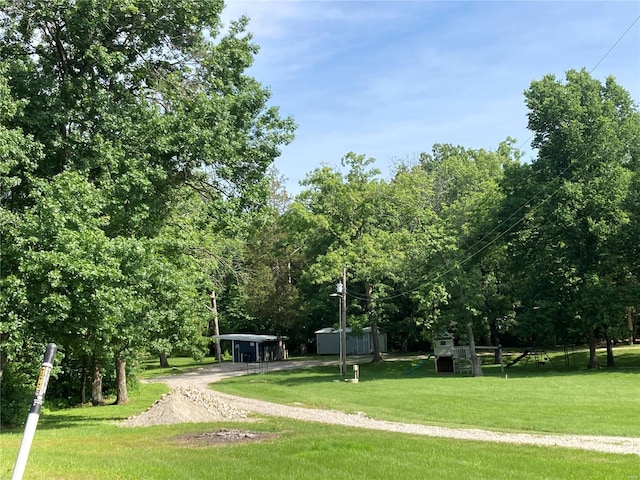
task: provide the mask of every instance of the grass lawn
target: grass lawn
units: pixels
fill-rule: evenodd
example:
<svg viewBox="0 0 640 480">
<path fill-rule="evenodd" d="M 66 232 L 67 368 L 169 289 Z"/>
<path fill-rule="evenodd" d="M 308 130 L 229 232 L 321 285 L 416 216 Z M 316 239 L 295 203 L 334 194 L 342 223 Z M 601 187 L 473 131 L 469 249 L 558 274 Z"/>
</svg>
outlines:
<svg viewBox="0 0 640 480">
<path fill-rule="evenodd" d="M 120 428 L 112 421 L 124 418 L 133 412 L 141 410 L 164 389 L 158 385 L 144 385 L 133 398 L 133 403 L 125 407 L 114 406 L 72 409 L 49 413 L 41 418 L 24 479 L 152 479 L 156 480 L 241 478 L 258 480 L 266 477 L 274 479 L 411 479 L 436 478 L 442 480 L 457 479 L 628 479 L 640 474 L 638 456 L 600 454 L 575 450 L 459 441 L 362 430 L 278 419 L 269 419 L 248 423 L 190 424 L 136 428 Z M 185 444 L 177 439 L 182 435 L 216 431 L 223 427 L 273 433 L 273 437 L 264 442 L 219 446 Z M 4 432 L 0 437 L 0 478 L 10 478 L 22 432 Z"/>
<path fill-rule="evenodd" d="M 131 405 L 76 408 L 42 414 L 24 479 L 264 479 L 426 479 L 628 479 L 640 478 L 639 456 L 605 454 L 560 448 L 508 445 L 423 437 L 270 418 L 254 422 L 179 425 L 130 428 L 119 428 L 114 422 L 144 410 L 167 389 L 163 384 L 144 384 L 131 395 Z M 215 388 L 283 401 L 350 411 L 366 411 L 370 416 L 414 422 L 490 427 L 502 430 L 525 430 L 638 436 L 640 385 L 640 349 L 635 348 L 616 371 L 585 372 L 578 369 L 515 366 L 508 370 L 509 378 L 505 379 L 498 368 L 487 367 L 483 378 L 432 375 L 432 363 L 421 366 L 410 375 L 405 375 L 418 361 L 399 361 L 376 365 L 362 365 L 360 384 L 336 382 L 335 368 L 257 375 L 227 380 Z M 274 434 L 264 442 L 216 446 L 181 442 L 178 436 L 216 431 L 222 427 Z M 0 479 L 10 478 L 23 431 L 4 431 L 0 436 Z M 580 416 L 592 412 L 586 420 Z"/>
<path fill-rule="evenodd" d="M 172 357 L 169 359 L 170 369 L 160 367 L 158 358 L 152 358 L 144 359 L 140 364 L 139 369 L 138 378 L 142 380 L 162 376 L 185 373 L 189 371 L 197 370 L 201 368 L 215 364 L 216 360 L 212 357 L 206 357 L 196 361 L 189 357 Z"/>
<path fill-rule="evenodd" d="M 368 363 L 360 365 L 360 382 L 356 384 L 340 382 L 336 367 L 316 367 L 303 370 L 231 378 L 215 384 L 214 388 L 219 391 L 283 403 L 351 412 L 361 411 L 373 418 L 395 421 L 457 427 L 476 427 L 504 431 L 624 436 L 638 436 L 640 431 L 640 347 L 618 348 L 617 353 L 619 368 L 589 371 L 576 367 L 586 364 L 585 352 L 576 352 L 567 367 L 562 353 L 550 354 L 554 364 L 537 365 L 520 363 L 502 371 L 500 366 L 485 365 L 483 369 L 485 376 L 481 378 L 435 374 L 432 359 L 419 366 L 422 360 L 397 360 L 375 365 Z"/>
</svg>

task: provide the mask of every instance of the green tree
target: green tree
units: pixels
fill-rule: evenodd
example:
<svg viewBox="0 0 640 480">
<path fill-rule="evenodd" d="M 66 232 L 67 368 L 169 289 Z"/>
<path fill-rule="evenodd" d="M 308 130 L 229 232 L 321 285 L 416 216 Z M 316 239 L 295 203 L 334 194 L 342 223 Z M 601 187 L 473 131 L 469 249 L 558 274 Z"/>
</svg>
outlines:
<svg viewBox="0 0 640 480">
<path fill-rule="evenodd" d="M 118 303 L 122 301 L 123 293 L 118 240 L 107 237 L 102 229 L 106 221 L 102 211 L 105 200 L 97 189 L 80 174 L 69 172 L 58 175 L 50 181 L 34 179 L 31 197 L 33 205 L 23 211 L 8 233 L 11 244 L 5 244 L 3 254 L 13 262 L 12 272 L 3 272 L 4 281 L 12 281 L 21 293 L 21 308 L 6 304 L 9 315 L 21 315 L 23 328 L 10 340 L 17 341 L 33 338 L 41 344 L 52 341 L 60 345 L 60 351 L 70 358 L 75 358 L 85 362 L 91 360 L 94 372 L 99 372 L 106 357 L 105 346 L 108 330 L 117 316 Z M 93 400 L 100 404 L 101 398 L 97 395 Z"/>
<path fill-rule="evenodd" d="M 290 202 L 289 198 L 283 185 L 283 180 L 274 169 L 270 175 L 271 185 L 268 203 L 264 210 L 264 214 L 250 231 L 247 241 L 245 258 L 249 277 L 246 289 L 249 299 L 247 305 L 249 314 L 260 320 L 260 331 L 290 336 L 299 318 L 300 303 L 297 288 L 293 280 L 291 268 L 291 248 L 281 222 L 281 217 Z"/>
<path fill-rule="evenodd" d="M 461 338 L 467 337 L 467 325 L 472 324 L 478 337 L 482 335 L 495 344 L 499 343 L 498 326 L 502 326 L 505 316 L 512 308 L 506 292 L 502 264 L 504 244 L 499 241 L 494 216 L 502 197 L 498 187 L 504 167 L 518 159 L 518 153 L 510 139 L 501 144 L 496 152 L 468 149 L 458 146 L 436 144 L 430 154 L 422 153 L 414 163 L 406 162 L 400 165 L 391 185 L 396 193 L 389 200 L 392 211 L 396 212 L 397 224 L 391 229 L 398 234 L 406 225 L 404 249 L 407 260 L 403 282 L 415 305 L 410 307 L 410 315 L 425 326 L 432 336 L 448 331 Z"/>
<path fill-rule="evenodd" d="M 23 421 L 27 403 L 31 394 L 38 366 L 33 359 L 33 351 L 44 352 L 46 342 L 40 344 L 36 338 L 25 338 L 24 333 L 29 331 L 27 312 L 26 285 L 18 270 L 18 264 L 15 252 L 20 220 L 20 215 L 16 212 L 15 203 L 21 203 L 13 194 L 21 184 L 29 181 L 30 173 L 34 170 L 41 155 L 39 145 L 19 128 L 7 126 L 19 115 L 24 103 L 13 100 L 7 80 L 4 75 L 4 67 L 0 67 L 0 319 L 0 373 L 2 392 L 2 400 L 0 404 L 0 416 L 3 424 L 15 424 Z"/>
<path fill-rule="evenodd" d="M 304 236 L 296 242 L 304 246 L 305 254 L 311 261 L 305 272 L 305 279 L 308 283 L 330 285 L 327 290 L 323 289 L 318 304 L 327 305 L 330 291 L 341 277 L 342 267 L 346 266 L 348 274 L 347 294 L 349 298 L 350 310 L 359 314 L 350 316 L 348 324 L 354 329 L 369 325 L 377 333 L 379 324 L 386 319 L 385 304 L 377 301 L 388 294 L 398 274 L 398 268 L 404 256 L 401 238 L 389 229 L 390 222 L 397 221 L 387 201 L 388 184 L 378 179 L 379 172 L 372 167 L 373 159 L 349 152 L 342 160 L 342 165 L 349 170 L 346 175 L 325 166 L 310 173 L 303 183 L 307 188 L 298 196 L 291 209 L 288 221 L 299 232 L 304 232 Z M 373 335 L 374 361 L 382 361 L 377 335 Z M 335 318 L 334 314 L 328 314 L 329 318 Z"/>
<path fill-rule="evenodd" d="M 419 162 L 414 164 L 404 163 L 398 166 L 394 176 L 389 183 L 389 191 L 385 204 L 388 230 L 395 236 L 403 253 L 401 257 L 394 289 L 387 296 L 396 307 L 397 312 L 394 316 L 390 326 L 402 325 L 410 331 L 418 329 L 413 335 L 419 338 L 429 339 L 431 331 L 440 329 L 441 320 L 440 307 L 447 302 L 446 284 L 441 276 L 443 269 L 443 257 L 447 257 L 455 246 L 455 237 L 446 229 L 439 215 L 440 209 L 438 186 L 435 176 Z"/>
<path fill-rule="evenodd" d="M 532 83 L 525 95 L 529 113 L 529 127 L 534 133 L 533 147 L 538 149 L 538 158 L 530 165 L 516 168 L 506 177 L 507 194 L 520 199 L 525 207 L 511 243 L 520 274 L 521 298 L 530 320 L 536 322 L 539 336 L 550 338 L 577 334 L 589 342 L 590 350 L 589 369 L 598 367 L 595 351 L 597 338 L 622 320 L 626 305 L 620 294 L 625 284 L 625 253 L 619 240 L 630 220 L 627 202 L 632 176 L 630 165 L 637 163 L 640 128 L 639 115 L 628 93 L 610 77 L 603 82 L 593 78 L 585 71 L 567 71 L 565 82 L 550 75 Z"/>
<path fill-rule="evenodd" d="M 0 18 L 0 56 L 9 80 L 1 89 L 8 112 L 20 105 L 20 115 L 2 114 L 2 131 L 31 138 L 42 147 L 39 159 L 15 143 L 2 160 L 2 171 L 10 172 L 2 194 L 2 206 L 11 210 L 16 244 L 30 245 L 31 250 L 11 249 L 2 272 L 3 283 L 20 284 L 21 268 L 30 268 L 29 285 L 15 290 L 44 302 L 64 322 L 41 322 L 43 328 L 5 334 L 38 338 L 51 331 L 61 334 L 61 352 L 79 351 L 99 362 L 118 362 L 119 380 L 124 359 L 146 341 L 145 322 L 151 319 L 150 309 L 167 322 L 192 309 L 180 301 L 171 313 L 169 303 L 159 303 L 150 282 L 169 296 L 182 297 L 201 288 L 183 280 L 192 267 L 161 239 L 180 199 L 182 187 L 186 184 L 204 196 L 208 218 L 206 228 L 220 232 L 232 229 L 238 215 L 252 210 L 265 199 L 265 171 L 279 152 L 279 146 L 292 140 L 293 120 L 280 117 L 277 108 L 268 106 L 269 91 L 246 73 L 258 49 L 246 32 L 247 18 L 232 23 L 223 35 L 219 17 L 224 3 L 214 0 L 168 2 L 63 0 L 54 2 L 33 1 L 9 2 Z M 59 217 L 39 226 L 34 215 L 44 209 L 62 209 Z M 193 255 L 207 255 L 198 246 L 199 238 L 184 239 Z M 89 213 L 77 212 L 79 205 L 68 194 L 89 202 Z M 46 246 L 28 235 L 32 229 L 48 237 Z M 76 270 L 88 277 L 87 285 L 74 283 Z M 75 299 L 68 296 L 77 285 L 85 290 Z M 175 272 L 176 288 L 162 273 Z M 17 316 L 12 303 L 2 300 L 12 316 Z M 15 102 L 5 102 L 7 85 Z M 63 269 L 55 257 L 65 252 Z M 149 280 L 133 272 L 150 271 Z M 62 197 L 45 200 L 45 192 Z M 59 240 L 70 236 L 67 247 Z M 150 248 L 153 254 L 135 253 Z M 92 341 L 95 351 L 86 351 Z"/>
<path fill-rule="evenodd" d="M 505 319 L 512 310 L 512 304 L 508 296 L 507 277 L 504 270 L 504 254 L 505 244 L 500 237 L 495 214 L 503 198 L 499 186 L 504 169 L 518 160 L 519 152 L 513 146 L 514 140 L 508 139 L 494 152 L 482 150 L 444 148 L 440 146 L 434 150 L 432 161 L 437 183 L 447 201 L 440 210 L 440 214 L 452 236 L 457 236 L 457 248 L 446 261 L 449 273 L 453 280 L 448 289 L 450 296 L 449 305 L 457 317 L 456 323 L 462 323 L 461 336 L 466 336 L 466 324 L 472 324 L 478 338 L 486 338 L 489 344 L 495 345 L 499 344 L 499 332 L 505 325 Z"/>
</svg>

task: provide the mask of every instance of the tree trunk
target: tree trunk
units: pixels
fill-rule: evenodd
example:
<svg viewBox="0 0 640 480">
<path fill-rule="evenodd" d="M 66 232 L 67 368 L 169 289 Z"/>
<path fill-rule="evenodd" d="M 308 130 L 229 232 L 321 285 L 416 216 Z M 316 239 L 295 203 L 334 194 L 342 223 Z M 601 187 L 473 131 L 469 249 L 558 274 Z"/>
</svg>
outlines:
<svg viewBox="0 0 640 480">
<path fill-rule="evenodd" d="M 219 321 L 217 307 L 215 290 L 212 290 L 211 297 L 211 310 L 213 314 L 213 319 L 212 317 L 213 325 L 213 330 L 216 337 L 220 335 L 219 326 Z M 221 363 L 221 350 L 220 341 L 217 337 L 214 343 L 215 356 L 218 363 Z M 209 328 L 211 331 L 211 323 Z"/>
<path fill-rule="evenodd" d="M 596 352 L 596 342 L 595 329 L 591 328 L 589 334 L 589 358 L 587 368 L 590 369 L 596 369 L 599 367 Z"/>
<path fill-rule="evenodd" d="M 373 291 L 373 285 L 368 282 L 365 282 L 366 295 L 367 299 L 367 309 L 369 314 L 371 331 L 371 335 L 373 346 L 373 354 L 372 363 L 384 362 L 384 360 L 381 354 L 380 347 L 380 343 L 378 333 L 378 329 L 377 316 L 374 310 L 372 295 Z"/>
<path fill-rule="evenodd" d="M 159 358 L 159 363 L 161 368 L 169 368 L 170 366 L 168 362 L 168 355 L 165 353 L 160 353 Z"/>
<path fill-rule="evenodd" d="M 613 341 L 607 336 L 606 340 L 607 358 L 607 364 L 606 362 L 607 367 L 614 367 L 614 360 L 613 345 Z"/>
<path fill-rule="evenodd" d="M 4 369 L 8 362 L 7 361 L 6 356 L 2 355 L 2 351 L 0 351 L 0 385 L 2 384 L 3 376 Z M 0 342 L 4 341 L 3 340 L 3 336 L 1 334 L 0 336 Z"/>
<path fill-rule="evenodd" d="M 384 360 L 381 353 L 378 326 L 377 320 L 374 314 L 374 317 L 371 322 L 371 329 L 373 348 L 373 355 L 372 362 L 375 363 L 379 362 L 383 362 Z"/>
<path fill-rule="evenodd" d="M 278 343 L 276 357 L 276 361 L 280 361 L 285 359 L 285 351 L 283 341 L 280 335 L 278 333 Z"/>
<path fill-rule="evenodd" d="M 500 347 L 500 341 L 498 329 L 496 324 L 496 320 L 490 322 L 490 341 L 489 345 L 497 347 L 494 353 L 494 365 L 502 365 L 502 351 Z"/>
<path fill-rule="evenodd" d="M 500 345 L 499 343 L 495 345 L 496 349 L 494 352 L 494 364 L 497 365 L 502 365 L 503 361 L 502 354 L 502 350 Z"/>
<path fill-rule="evenodd" d="M 470 348 L 471 353 L 472 371 L 473 376 L 476 377 L 483 376 L 482 365 L 482 361 L 477 355 L 475 345 L 475 340 L 471 324 L 469 324 L 467 328 L 468 337 Z"/>
<path fill-rule="evenodd" d="M 127 390 L 126 367 L 126 362 L 119 354 L 116 358 L 116 405 L 121 405 L 129 403 L 128 391 Z"/>
<path fill-rule="evenodd" d="M 86 391 L 87 379 L 88 375 L 86 363 L 83 363 L 82 371 L 81 376 L 82 380 L 81 389 L 81 404 L 85 405 L 86 401 Z"/>
<path fill-rule="evenodd" d="M 104 399 L 102 393 L 102 378 L 101 365 L 98 360 L 94 360 L 93 365 L 92 379 L 91 394 L 91 403 L 95 406 L 104 405 Z"/>
</svg>

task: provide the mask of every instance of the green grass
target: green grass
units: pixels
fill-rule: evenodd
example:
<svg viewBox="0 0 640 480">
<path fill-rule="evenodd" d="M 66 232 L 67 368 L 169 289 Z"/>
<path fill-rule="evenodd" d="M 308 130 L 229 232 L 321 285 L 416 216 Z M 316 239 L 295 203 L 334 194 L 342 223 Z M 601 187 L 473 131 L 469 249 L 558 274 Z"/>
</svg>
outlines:
<svg viewBox="0 0 640 480">
<path fill-rule="evenodd" d="M 418 479 L 422 478 L 492 480 L 509 479 L 627 479 L 640 474 L 638 456 L 601 454 L 568 449 L 508 445 L 423 437 L 332 426 L 281 419 L 269 419 L 248 423 L 190 424 L 136 428 L 120 428 L 112 420 L 125 418 L 134 410 L 143 411 L 149 400 L 167 390 L 158 385 L 143 385 L 131 405 L 73 409 L 49 413 L 42 417 L 24 477 L 32 480 L 47 479 L 148 479 L 159 480 L 239 478 L 250 480 L 267 478 L 278 479 Z M 176 440 L 180 435 L 215 431 L 223 427 L 268 432 L 275 435 L 262 443 L 220 446 L 190 445 Z M 0 478 L 10 478 L 22 432 L 5 432 L 0 437 Z"/>
<path fill-rule="evenodd" d="M 521 362 L 505 370 L 506 379 L 499 366 L 485 365 L 483 378 L 435 374 L 432 359 L 415 369 L 420 360 L 390 361 L 376 365 L 368 363 L 360 365 L 360 384 L 340 382 L 335 367 L 317 367 L 304 370 L 231 378 L 215 384 L 213 388 L 223 392 L 278 402 L 351 412 L 361 411 L 373 418 L 395 421 L 457 427 L 476 427 L 505 431 L 633 436 L 640 432 L 640 417 L 637 412 L 640 395 L 640 347 L 618 349 L 619 368 L 590 371 L 565 365 L 561 353 L 554 358 L 555 368 L 549 363 L 537 366 Z"/>
<path fill-rule="evenodd" d="M 170 368 L 160 367 L 158 358 L 145 358 L 140 364 L 140 371 L 137 377 L 142 380 L 161 376 L 176 375 L 200 369 L 216 363 L 215 358 L 211 357 L 205 357 L 200 360 L 195 360 L 189 357 L 173 357 L 169 359 Z"/>
<path fill-rule="evenodd" d="M 83 407 L 43 413 L 39 423 L 24 479 L 148 479 L 159 480 L 239 478 L 246 479 L 420 479 L 424 478 L 481 480 L 488 479 L 634 479 L 640 476 L 639 456 L 603 454 L 570 449 L 462 441 L 347 428 L 268 417 L 255 422 L 180 425 L 130 428 L 117 427 L 116 422 L 146 409 L 169 388 L 160 384 L 143 384 L 131 395 L 132 403 L 125 406 Z M 363 411 L 373 417 L 413 422 L 493 428 L 501 430 L 540 431 L 637 436 L 640 429 L 637 404 L 640 397 L 640 349 L 636 348 L 621 351 L 619 369 L 590 372 L 571 366 L 515 366 L 508 370 L 509 378 L 505 379 L 498 368 L 485 366 L 485 378 L 434 375 L 432 361 L 418 368 L 410 375 L 405 375 L 419 360 L 386 362 L 381 365 L 362 364 L 360 384 L 337 383 L 336 367 L 254 375 L 227 380 L 215 388 L 278 401 L 350 411 Z M 273 433 L 265 442 L 219 446 L 184 444 L 176 438 L 181 435 L 215 431 L 224 427 Z M 10 478 L 23 431 L 4 431 L 0 437 L 0 479 Z M 186 360 L 179 368 L 199 368 Z"/>
</svg>

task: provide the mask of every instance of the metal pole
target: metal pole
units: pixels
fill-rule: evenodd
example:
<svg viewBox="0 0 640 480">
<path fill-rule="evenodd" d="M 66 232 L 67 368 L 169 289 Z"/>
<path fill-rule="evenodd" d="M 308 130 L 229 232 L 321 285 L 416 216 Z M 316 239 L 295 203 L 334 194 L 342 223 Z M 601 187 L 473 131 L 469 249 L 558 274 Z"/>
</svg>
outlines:
<svg viewBox="0 0 640 480">
<path fill-rule="evenodd" d="M 343 370 L 343 356 L 344 354 L 342 342 L 342 300 L 340 296 L 339 305 L 339 362 L 340 366 L 339 367 L 341 376 L 344 375 Z"/>
<path fill-rule="evenodd" d="M 24 433 L 12 476 L 12 480 L 22 480 L 29 453 L 39 418 L 41 409 L 46 391 L 57 348 L 56 344 L 50 342 L 47 347 L 37 383 L 34 396 L 27 420 Z"/>
<path fill-rule="evenodd" d="M 339 357 L 339 366 L 340 374 L 343 375 L 346 373 L 343 368 L 343 360 L 344 352 L 342 338 L 342 333 L 343 329 L 342 324 L 342 313 L 343 309 L 342 305 L 343 301 L 343 285 L 340 281 L 336 286 L 336 293 L 330 294 L 330 297 L 335 297 L 339 298 L 339 303 L 338 301 L 339 309 L 338 323 Z"/>
<path fill-rule="evenodd" d="M 343 277 L 342 282 L 343 286 L 342 290 L 342 294 L 341 325 L 341 334 L 340 338 L 342 350 L 341 367 L 341 373 L 344 377 L 347 373 L 346 358 L 346 322 L 347 300 L 347 294 L 346 271 L 346 265 L 343 269 Z"/>
</svg>

